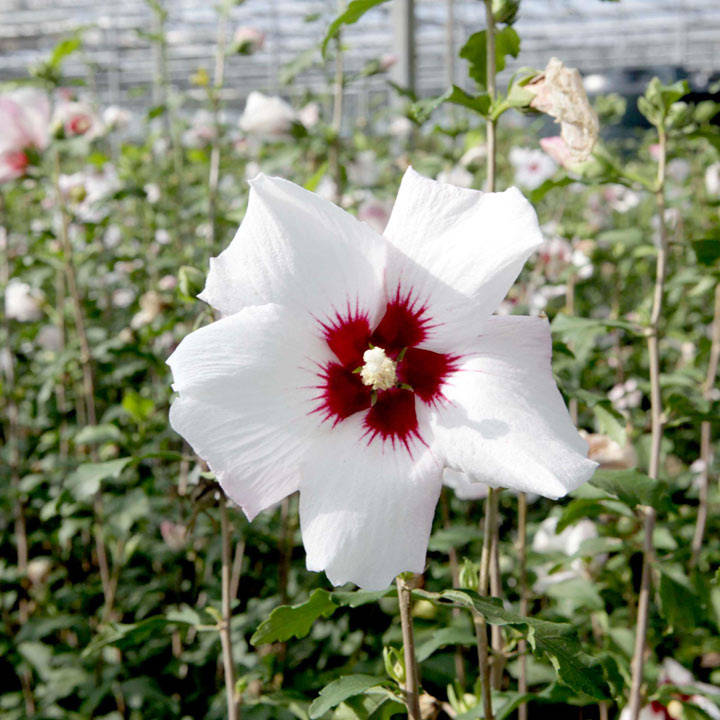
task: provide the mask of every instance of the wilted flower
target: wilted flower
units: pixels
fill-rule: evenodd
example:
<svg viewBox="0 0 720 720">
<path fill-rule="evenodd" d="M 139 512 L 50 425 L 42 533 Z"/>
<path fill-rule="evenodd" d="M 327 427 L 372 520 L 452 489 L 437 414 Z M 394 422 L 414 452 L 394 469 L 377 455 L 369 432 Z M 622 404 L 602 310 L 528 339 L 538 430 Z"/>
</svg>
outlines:
<svg viewBox="0 0 720 720">
<path fill-rule="evenodd" d="M 27 151 L 31 149 L 42 150 L 47 147 L 49 140 L 50 107 L 47 95 L 43 92 L 34 88 L 24 87 L 0 95 L 0 183 L 21 177 L 25 172 L 29 162 Z"/>
<path fill-rule="evenodd" d="M 589 445 L 588 457 L 597 462 L 600 468 L 607 469 L 630 469 L 635 467 L 637 463 L 637 454 L 632 444 L 626 441 L 623 447 L 606 435 L 579 432 L 585 439 Z"/>
<path fill-rule="evenodd" d="M 137 329 L 149 324 L 160 315 L 164 305 L 164 301 L 159 293 L 153 290 L 150 290 L 142 295 L 139 301 L 140 307 L 140 311 L 134 315 L 131 321 L 131 328 Z"/>
<path fill-rule="evenodd" d="M 515 187 L 502 193 L 483 193 L 430 181 L 408 168 L 384 236 L 319 197 L 287 181 L 261 176 L 253 180 L 246 217 L 231 245 L 212 262 L 202 298 L 224 317 L 188 335 L 169 359 L 177 393 L 170 415 L 171 424 L 208 463 L 226 492 L 250 518 L 299 489 L 299 514 L 309 570 L 324 570 L 335 585 L 351 581 L 365 588 L 383 588 L 399 571 L 423 571 L 427 543 L 445 466 L 464 473 L 473 481 L 560 497 L 589 478 L 596 466 L 585 457 L 587 447 L 572 424 L 550 370 L 551 338 L 546 319 L 491 316 L 530 254 L 542 241 L 534 210 Z"/>
<path fill-rule="evenodd" d="M 536 95 L 531 102 L 531 107 L 556 119 L 561 125 L 561 136 L 567 147 L 573 162 L 580 163 L 588 159 L 598 138 L 599 126 L 597 115 L 589 103 L 580 73 L 575 68 L 566 68 L 560 60 L 552 58 L 541 75 L 535 78 L 525 87 Z"/>
<path fill-rule="evenodd" d="M 248 55 L 253 54 L 263 48 L 265 40 L 265 33 L 251 27 L 243 26 L 237 28 L 234 34 L 232 44 L 232 50 L 236 53 L 244 55 Z"/>
<path fill-rule="evenodd" d="M 296 114 L 291 106 L 281 98 L 276 96 L 269 96 L 257 91 L 252 91 L 248 96 L 245 107 L 239 121 L 240 128 L 246 133 L 263 138 L 277 138 L 288 133 L 296 118 Z"/>
<path fill-rule="evenodd" d="M 554 175 L 558 165 L 545 153 L 539 149 L 513 147 L 510 152 L 509 159 L 514 169 L 514 179 L 518 184 L 531 190 L 535 189 Z"/>
<path fill-rule="evenodd" d="M 38 320 L 42 316 L 41 307 L 43 296 L 41 292 L 30 287 L 30 285 L 16 278 L 11 278 L 7 284 L 5 291 L 5 313 L 7 318 L 17 320 L 21 322 L 26 322 Z"/>
</svg>

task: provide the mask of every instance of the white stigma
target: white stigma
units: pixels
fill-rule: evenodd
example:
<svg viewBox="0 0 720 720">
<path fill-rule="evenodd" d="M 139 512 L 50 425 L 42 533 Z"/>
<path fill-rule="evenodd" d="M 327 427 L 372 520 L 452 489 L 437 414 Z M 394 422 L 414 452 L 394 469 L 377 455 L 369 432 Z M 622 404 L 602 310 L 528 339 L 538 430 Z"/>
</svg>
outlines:
<svg viewBox="0 0 720 720">
<path fill-rule="evenodd" d="M 365 351 L 363 355 L 364 364 L 361 369 L 360 373 L 362 381 L 366 386 L 370 386 L 374 390 L 386 390 L 394 386 L 397 382 L 396 367 L 396 363 L 390 358 L 386 354 L 385 350 L 380 347 L 375 347 Z"/>
</svg>

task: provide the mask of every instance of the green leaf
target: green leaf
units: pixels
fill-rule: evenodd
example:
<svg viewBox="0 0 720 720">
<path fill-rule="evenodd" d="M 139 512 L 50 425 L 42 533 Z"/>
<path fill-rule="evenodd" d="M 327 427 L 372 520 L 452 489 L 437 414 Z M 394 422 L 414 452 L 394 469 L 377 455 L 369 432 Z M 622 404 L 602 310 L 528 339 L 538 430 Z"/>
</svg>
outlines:
<svg viewBox="0 0 720 720">
<path fill-rule="evenodd" d="M 609 328 L 623 329 L 635 333 L 639 333 L 639 328 L 630 322 L 600 318 L 586 318 L 574 316 L 569 316 L 562 313 L 558 313 L 551 324 L 551 328 L 554 333 L 571 336 L 575 333 L 580 333 L 591 331 L 595 333 L 599 333 Z"/>
<path fill-rule="evenodd" d="M 476 96 L 471 95 L 466 92 L 457 86 L 454 85 L 441 95 L 433 98 L 428 98 L 415 102 L 410 106 L 409 113 L 412 119 L 419 123 L 425 122 L 435 110 L 446 102 L 462 106 L 486 117 L 490 107 L 490 98 L 486 93 Z"/>
<path fill-rule="evenodd" d="M 483 88 L 487 88 L 487 31 L 483 30 L 472 35 L 460 51 L 459 56 L 469 61 L 469 75 Z M 520 50 L 520 38 L 514 29 L 508 26 L 495 33 L 495 51 L 496 73 L 500 72 L 505 68 L 507 55 L 517 58 Z"/>
<path fill-rule="evenodd" d="M 342 677 L 331 682 L 320 691 L 320 696 L 309 707 L 309 717 L 313 720 L 320 717 L 347 699 L 360 694 L 371 688 L 382 684 L 385 679 L 367 675 L 357 674 Z"/>
<path fill-rule="evenodd" d="M 460 525 L 458 524 L 435 531 L 430 538 L 428 548 L 430 551 L 447 552 L 451 549 L 459 547 L 467 544 L 482 537 L 478 527 L 471 525 Z"/>
<path fill-rule="evenodd" d="M 338 33 L 343 25 L 348 25 L 356 23 L 367 11 L 389 0 L 351 0 L 344 12 L 334 19 L 328 28 L 327 32 L 321 44 L 321 53 L 325 56 L 328 44 Z"/>
<path fill-rule="evenodd" d="M 598 431 L 608 436 L 622 447 L 626 444 L 626 431 L 624 418 L 608 404 L 602 404 L 598 404 L 593 407 L 593 412 L 595 416 Z"/>
<path fill-rule="evenodd" d="M 440 593 L 432 593 L 416 589 L 413 594 L 441 605 L 452 605 L 468 609 L 484 616 L 489 624 L 512 626 L 524 634 L 533 650 L 544 655 L 552 664 L 562 682 L 574 690 L 599 699 L 610 697 L 611 693 L 607 678 L 614 673 L 610 658 L 606 657 L 602 661 L 591 657 L 583 651 L 572 624 L 555 623 L 522 616 L 503 607 L 499 600 L 480 596 L 471 591 L 447 590 Z"/>
<path fill-rule="evenodd" d="M 281 606 L 273 610 L 267 619 L 262 622 L 251 638 L 251 643 L 255 646 L 279 641 L 284 642 L 292 637 L 301 638 L 309 633 L 314 622 L 321 617 L 329 617 L 338 607 L 328 591 L 321 589 L 315 589 L 307 601 L 293 606 Z"/>
<path fill-rule="evenodd" d="M 660 599 L 662 614 L 669 624 L 668 631 L 676 633 L 691 632 L 696 628 L 698 622 L 702 617 L 702 610 L 699 599 L 693 591 L 690 581 L 680 569 L 660 566 L 656 564 L 660 577 L 658 592 Z"/>
<path fill-rule="evenodd" d="M 694 250 L 699 263 L 706 266 L 714 266 L 720 259 L 720 238 L 707 238 L 692 241 Z"/>
<path fill-rule="evenodd" d="M 154 408 L 153 400 L 142 396 L 134 390 L 129 390 L 125 392 L 122 401 L 122 408 L 137 422 L 143 422 L 147 420 L 153 412 Z"/>
<path fill-rule="evenodd" d="M 667 502 L 666 489 L 663 484 L 636 470 L 597 470 L 589 482 L 594 487 L 599 488 L 614 496 L 631 508 L 643 505 L 659 508 L 664 507 Z"/>
<path fill-rule="evenodd" d="M 304 185 L 305 189 L 311 192 L 314 192 L 325 175 L 327 171 L 328 167 L 328 162 L 324 161 L 319 167 L 312 175 Z"/>
<path fill-rule="evenodd" d="M 109 442 L 120 442 L 123 438 L 122 434 L 117 426 L 108 423 L 94 426 L 87 426 L 81 429 L 75 436 L 75 443 L 79 445 L 84 445 L 99 444 Z"/>
<path fill-rule="evenodd" d="M 81 465 L 66 478 L 65 485 L 77 500 L 84 500 L 90 498 L 99 490 L 101 480 L 118 479 L 123 469 L 131 462 L 132 458 L 127 457 L 99 463 L 88 463 Z"/>
<path fill-rule="evenodd" d="M 443 627 L 432 634 L 431 638 L 418 646 L 416 653 L 418 662 L 423 662 L 431 656 L 438 650 L 448 645 L 474 645 L 476 641 L 476 637 L 473 631 L 466 628 L 454 627 Z"/>
<path fill-rule="evenodd" d="M 75 37 L 64 39 L 58 43 L 53 50 L 48 62 L 51 67 L 55 69 L 59 69 L 64 59 L 76 51 L 81 46 L 81 40 L 79 36 L 73 36 Z"/>
</svg>

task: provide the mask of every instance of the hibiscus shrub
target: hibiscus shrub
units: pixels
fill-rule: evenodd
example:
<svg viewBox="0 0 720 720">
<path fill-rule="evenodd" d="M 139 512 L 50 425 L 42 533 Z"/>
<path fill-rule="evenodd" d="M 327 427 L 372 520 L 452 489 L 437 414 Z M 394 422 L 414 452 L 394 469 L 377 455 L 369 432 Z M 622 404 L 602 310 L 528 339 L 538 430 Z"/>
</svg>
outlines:
<svg viewBox="0 0 720 720">
<path fill-rule="evenodd" d="M 142 113 L 99 105 L 88 95 L 62 87 L 62 60 L 78 43 L 64 43 L 29 83 L 0 92 L 0 284 L 4 295 L 0 357 L 1 407 L 0 717 L 4 718 L 223 718 L 237 704 L 244 718 L 388 718 L 413 713 L 398 598 L 410 597 L 422 718 L 469 718 L 513 716 L 687 718 L 720 717 L 720 610 L 717 457 L 720 337 L 720 137 L 716 102 L 684 103 L 687 85 L 651 82 L 637 106 L 651 127 L 618 134 L 626 102 L 615 95 L 587 99 L 579 75 L 552 58 L 545 70 L 514 76 L 509 87 L 488 91 L 485 29 L 461 48 L 476 90 L 452 89 L 436 99 L 399 95 L 402 111 L 370 107 L 366 117 L 331 118 L 323 92 L 295 103 L 253 91 L 238 118 L 205 72 L 195 74 L 193 91 Z M 519 53 L 512 3 L 496 3 L 498 58 Z M 227 49 L 241 55 L 263 52 L 263 33 L 241 26 Z M 329 82 L 340 24 L 362 20 L 357 8 L 339 17 L 325 43 Z M 482 654 L 487 622 L 492 697 L 483 693 Z M 387 72 L 393 57 L 370 62 L 360 76 Z M 485 194 L 490 153 L 495 153 L 494 194 Z M 301 60 L 283 73 L 288 83 L 308 65 Z M 504 114 L 519 109 L 527 122 L 506 124 Z"/>
</svg>

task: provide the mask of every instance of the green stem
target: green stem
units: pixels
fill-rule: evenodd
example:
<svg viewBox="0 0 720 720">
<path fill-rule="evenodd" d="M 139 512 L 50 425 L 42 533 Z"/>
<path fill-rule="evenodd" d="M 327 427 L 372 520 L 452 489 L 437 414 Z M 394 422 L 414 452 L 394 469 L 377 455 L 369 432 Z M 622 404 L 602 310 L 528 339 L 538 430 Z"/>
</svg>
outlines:
<svg viewBox="0 0 720 720">
<path fill-rule="evenodd" d="M 405 667 L 405 694 L 409 720 L 421 720 L 419 701 L 419 675 L 415 651 L 413 624 L 411 612 L 412 601 L 411 596 L 412 587 L 405 578 L 399 575 L 396 580 L 402 632 Z"/>
<path fill-rule="evenodd" d="M 224 671 L 228 720 L 239 720 L 239 711 L 235 688 L 235 670 L 233 658 L 231 630 L 231 601 L 232 567 L 230 531 L 226 498 L 223 494 L 220 501 L 221 529 L 221 536 L 222 548 L 221 552 L 222 564 L 221 576 L 222 598 L 222 617 L 220 625 L 220 633 Z"/>
</svg>

